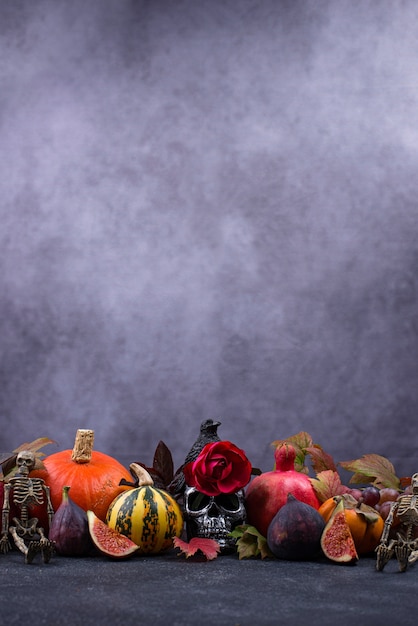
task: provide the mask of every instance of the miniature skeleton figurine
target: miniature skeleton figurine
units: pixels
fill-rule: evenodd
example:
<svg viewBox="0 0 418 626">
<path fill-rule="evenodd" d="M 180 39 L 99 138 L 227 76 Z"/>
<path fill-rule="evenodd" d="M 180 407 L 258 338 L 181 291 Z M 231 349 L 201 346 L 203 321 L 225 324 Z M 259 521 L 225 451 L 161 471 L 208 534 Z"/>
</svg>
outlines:
<svg viewBox="0 0 418 626">
<path fill-rule="evenodd" d="M 54 550 L 54 544 L 45 536 L 44 529 L 38 525 L 38 519 L 29 517 L 30 510 L 33 505 L 46 505 L 49 522 L 51 522 L 54 514 L 49 491 L 43 480 L 39 478 L 29 478 L 29 474 L 35 465 L 35 455 L 30 451 L 25 450 L 19 453 L 16 460 L 18 470 L 15 476 L 5 483 L 4 490 L 4 499 L 2 511 L 2 525 L 0 543 L 0 553 L 6 554 L 11 548 L 8 536 L 9 532 L 17 548 L 24 554 L 26 563 L 31 563 L 37 553 L 41 553 L 43 561 L 47 564 Z M 13 521 L 14 525 L 9 526 L 10 508 L 10 497 L 13 504 L 20 509 L 20 519 L 14 516 Z"/>
<path fill-rule="evenodd" d="M 418 473 L 414 473 L 411 480 L 412 488 L 412 493 L 400 496 L 392 505 L 386 520 L 380 543 L 376 550 L 377 554 L 377 558 L 376 569 L 380 572 L 395 553 L 399 566 L 399 570 L 402 572 L 406 571 L 408 564 L 414 564 L 418 559 L 418 538 L 415 537 L 415 532 L 418 527 Z M 389 539 L 389 534 L 394 520 L 395 514 L 401 523 L 400 532 L 397 532 L 397 539 Z"/>
</svg>

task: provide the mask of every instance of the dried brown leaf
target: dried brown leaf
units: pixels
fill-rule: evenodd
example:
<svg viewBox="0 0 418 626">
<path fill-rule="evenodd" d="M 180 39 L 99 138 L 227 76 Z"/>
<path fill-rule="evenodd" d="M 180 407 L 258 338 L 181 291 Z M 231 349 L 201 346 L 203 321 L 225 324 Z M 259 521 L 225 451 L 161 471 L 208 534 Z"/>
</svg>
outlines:
<svg viewBox="0 0 418 626">
<path fill-rule="evenodd" d="M 31 442 L 27 442 L 20 445 L 10 453 L 2 453 L 0 459 L 0 463 L 2 470 L 0 473 L 0 479 L 8 478 L 8 479 L 14 476 L 16 472 L 16 458 L 20 451 L 27 450 L 32 451 L 35 455 L 36 464 L 34 468 L 43 470 L 44 466 L 41 459 L 46 455 L 39 451 L 46 445 L 52 444 L 56 442 L 46 437 L 41 437 Z"/>
</svg>

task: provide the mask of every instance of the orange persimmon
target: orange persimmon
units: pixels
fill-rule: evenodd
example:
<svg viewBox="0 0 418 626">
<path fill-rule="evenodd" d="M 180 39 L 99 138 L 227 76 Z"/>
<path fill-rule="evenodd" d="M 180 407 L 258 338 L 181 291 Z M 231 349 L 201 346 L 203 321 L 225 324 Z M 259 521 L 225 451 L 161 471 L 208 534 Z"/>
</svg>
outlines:
<svg viewBox="0 0 418 626">
<path fill-rule="evenodd" d="M 364 555 L 372 552 L 378 546 L 384 527 L 384 520 L 374 508 L 357 502 L 353 497 L 347 494 L 340 495 L 329 498 L 321 504 L 319 511 L 326 524 L 340 499 L 344 500 L 344 515 L 350 530 L 357 551 L 359 555 Z"/>
</svg>

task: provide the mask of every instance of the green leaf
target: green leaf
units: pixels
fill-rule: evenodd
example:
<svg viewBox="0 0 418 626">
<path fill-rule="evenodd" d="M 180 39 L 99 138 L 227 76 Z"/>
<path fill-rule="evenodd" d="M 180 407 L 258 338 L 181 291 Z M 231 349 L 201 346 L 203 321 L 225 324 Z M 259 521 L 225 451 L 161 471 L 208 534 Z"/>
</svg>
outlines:
<svg viewBox="0 0 418 626">
<path fill-rule="evenodd" d="M 244 524 L 236 527 L 229 535 L 237 539 L 236 546 L 240 561 L 242 558 L 260 557 L 263 559 L 269 557 L 274 557 L 268 547 L 266 538 L 262 535 L 259 532 L 254 526 Z"/>
<path fill-rule="evenodd" d="M 297 434 L 292 436 L 287 439 L 287 442 L 291 444 L 295 449 L 296 453 L 295 466 L 295 470 L 299 471 L 303 473 L 308 474 L 309 470 L 305 462 L 307 454 L 306 450 L 312 446 L 313 446 L 313 441 L 311 435 L 304 431 L 302 431 Z"/>
<path fill-rule="evenodd" d="M 291 444 L 294 448 L 296 453 L 295 464 L 295 470 L 306 474 L 309 473 L 309 469 L 305 464 L 306 454 L 305 449 L 313 446 L 313 441 L 311 436 L 306 432 L 302 431 L 283 440 L 274 440 L 271 445 L 275 448 L 287 443 Z"/>
<path fill-rule="evenodd" d="M 339 462 L 339 465 L 346 470 L 354 473 L 349 482 L 353 484 L 370 483 L 374 484 L 377 488 L 383 488 L 387 487 L 396 489 L 400 489 L 400 480 L 397 476 L 393 464 L 386 458 L 377 454 L 367 454 L 358 459 Z"/>
</svg>

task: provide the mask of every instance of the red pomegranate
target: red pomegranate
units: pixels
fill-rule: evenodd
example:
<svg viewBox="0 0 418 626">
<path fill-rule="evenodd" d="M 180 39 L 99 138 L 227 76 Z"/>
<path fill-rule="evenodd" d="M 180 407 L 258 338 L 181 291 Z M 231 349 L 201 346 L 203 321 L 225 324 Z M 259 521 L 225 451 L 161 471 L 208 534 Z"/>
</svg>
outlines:
<svg viewBox="0 0 418 626">
<path fill-rule="evenodd" d="M 280 508 L 286 504 L 288 494 L 292 494 L 296 499 L 318 509 L 320 504 L 308 476 L 294 469 L 296 454 L 294 447 L 290 443 L 285 443 L 275 449 L 275 467 L 273 471 L 265 472 L 255 477 L 246 489 L 246 499 L 247 523 L 253 526 L 265 537 L 270 523 Z"/>
</svg>

